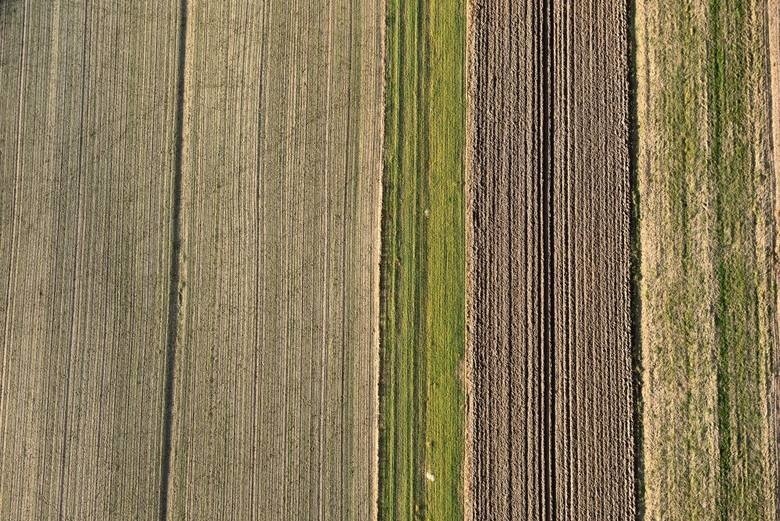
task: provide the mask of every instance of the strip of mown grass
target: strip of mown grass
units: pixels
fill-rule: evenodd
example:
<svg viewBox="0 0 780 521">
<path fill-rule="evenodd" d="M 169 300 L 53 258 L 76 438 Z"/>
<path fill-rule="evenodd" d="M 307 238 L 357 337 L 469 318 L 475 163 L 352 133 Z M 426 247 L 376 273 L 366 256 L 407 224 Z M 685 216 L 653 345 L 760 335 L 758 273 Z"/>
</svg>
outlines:
<svg viewBox="0 0 780 521">
<path fill-rule="evenodd" d="M 775 314 L 772 257 L 774 226 L 772 211 L 774 179 L 770 161 L 766 51 L 766 1 L 675 0 L 665 4 L 642 0 L 637 5 L 637 47 L 641 277 L 645 507 L 647 519 L 775 519 L 774 440 L 775 433 L 769 398 Z"/>
<path fill-rule="evenodd" d="M 384 175 L 381 333 L 379 519 L 398 521 L 421 519 L 449 521 L 463 517 L 462 464 L 464 449 L 464 397 L 461 362 L 464 350 L 465 247 L 464 238 L 463 152 L 464 146 L 464 36 L 465 14 L 462 0 L 388 0 L 387 28 L 385 163 Z"/>
</svg>

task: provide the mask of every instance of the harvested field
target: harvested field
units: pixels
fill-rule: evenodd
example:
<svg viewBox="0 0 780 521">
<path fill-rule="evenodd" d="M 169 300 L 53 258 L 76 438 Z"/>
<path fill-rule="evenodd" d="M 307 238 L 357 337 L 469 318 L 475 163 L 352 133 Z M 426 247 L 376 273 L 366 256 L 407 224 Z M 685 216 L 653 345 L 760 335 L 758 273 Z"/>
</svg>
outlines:
<svg viewBox="0 0 780 521">
<path fill-rule="evenodd" d="M 630 283 L 630 213 L 628 107 L 627 3 L 605 1 L 568 3 L 555 1 L 518 6 L 509 2 L 474 3 L 469 16 L 468 182 L 469 394 L 467 492 L 471 500 L 467 519 L 631 519 L 635 514 Z"/>
<path fill-rule="evenodd" d="M 179 308 L 176 340 L 168 519 L 324 519 L 370 519 L 376 515 L 376 471 L 379 238 L 381 183 L 383 4 L 378 1 L 357 2 L 320 0 L 290 7 L 286 2 L 188 1 L 183 96 Z"/>
<path fill-rule="evenodd" d="M 640 204 L 644 456 L 646 519 L 776 519 L 776 425 L 770 403 L 771 373 L 776 342 L 776 274 L 773 257 L 775 231 L 768 85 L 767 1 L 749 0 L 737 2 L 671 2 L 662 6 L 641 0 L 637 5 L 639 157 L 638 161 Z"/>
<path fill-rule="evenodd" d="M 0 376 L 0 519 L 18 521 L 60 519 L 156 519 L 158 514 L 170 254 L 171 214 L 178 9 L 153 2 L 35 2 L 0 1 L 0 286 L 3 341 Z"/>
<path fill-rule="evenodd" d="M 380 444 L 380 472 L 379 519 L 391 521 L 463 519 L 462 479 L 464 399 L 463 388 L 464 312 L 464 227 L 463 182 L 464 104 L 463 69 L 465 10 L 460 0 L 425 1 L 389 0 L 386 77 L 386 114 L 381 327 Z"/>
</svg>

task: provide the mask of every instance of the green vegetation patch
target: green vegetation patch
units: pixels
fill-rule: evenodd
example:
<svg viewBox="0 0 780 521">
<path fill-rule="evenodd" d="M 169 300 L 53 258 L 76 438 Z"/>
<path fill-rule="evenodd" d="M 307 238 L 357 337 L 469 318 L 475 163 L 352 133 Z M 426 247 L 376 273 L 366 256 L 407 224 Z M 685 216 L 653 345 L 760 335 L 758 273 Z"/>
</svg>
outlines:
<svg viewBox="0 0 780 521">
<path fill-rule="evenodd" d="M 386 121 L 384 182 L 381 333 L 379 519 L 398 521 L 424 519 L 448 521 L 463 518 L 464 397 L 462 371 L 465 326 L 464 137 L 464 46 L 465 12 L 462 0 L 422 1 L 389 0 L 387 10 Z"/>
</svg>

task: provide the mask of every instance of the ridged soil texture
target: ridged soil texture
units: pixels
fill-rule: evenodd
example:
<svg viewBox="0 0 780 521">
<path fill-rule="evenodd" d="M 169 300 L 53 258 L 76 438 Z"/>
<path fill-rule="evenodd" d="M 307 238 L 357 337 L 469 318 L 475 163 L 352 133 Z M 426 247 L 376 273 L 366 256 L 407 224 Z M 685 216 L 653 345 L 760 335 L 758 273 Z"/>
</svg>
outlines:
<svg viewBox="0 0 780 521">
<path fill-rule="evenodd" d="M 627 3 L 607 1 L 573 2 L 549 1 L 539 2 L 474 2 L 469 10 L 467 154 L 468 239 L 468 363 L 469 401 L 466 488 L 469 520 L 547 519 L 631 519 L 635 512 L 635 477 L 631 322 L 628 11 Z"/>
<path fill-rule="evenodd" d="M 378 350 L 379 231 L 381 184 L 383 5 L 380 1 L 317 0 L 312 2 L 260 0 L 188 0 L 183 85 L 179 309 L 175 361 L 167 519 L 363 520 L 375 517 Z"/>
<path fill-rule="evenodd" d="M 19 521 L 59 519 L 157 519 L 159 508 L 169 285 L 174 164 L 179 2 L 111 1 L 53 2 L 0 1 L 0 325 L 2 337 L 0 380 L 0 519 Z"/>
</svg>

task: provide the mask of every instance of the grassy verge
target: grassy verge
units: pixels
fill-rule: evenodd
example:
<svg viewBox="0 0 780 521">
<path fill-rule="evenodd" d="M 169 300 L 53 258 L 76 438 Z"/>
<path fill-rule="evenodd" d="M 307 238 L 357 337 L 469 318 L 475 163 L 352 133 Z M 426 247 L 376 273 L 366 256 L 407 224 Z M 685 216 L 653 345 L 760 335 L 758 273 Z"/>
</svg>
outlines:
<svg viewBox="0 0 780 521">
<path fill-rule="evenodd" d="M 775 519 L 772 445 L 775 435 L 768 400 L 775 288 L 772 279 L 772 173 L 769 167 L 769 128 L 767 123 L 765 3 L 758 0 L 724 1 L 674 1 L 663 6 L 647 0 L 637 3 L 637 50 L 640 207 L 643 391 L 645 505 L 647 519 Z"/>
<path fill-rule="evenodd" d="M 387 30 L 385 178 L 384 182 L 381 335 L 379 519 L 399 521 L 418 519 L 444 520 L 462 519 L 462 475 L 464 411 L 461 364 L 464 348 L 464 291 L 465 263 L 463 189 L 464 111 L 463 60 L 465 12 L 462 0 L 422 1 L 388 0 Z"/>
</svg>

